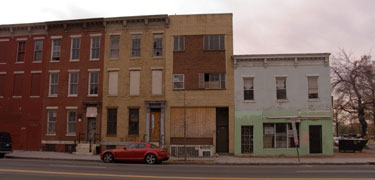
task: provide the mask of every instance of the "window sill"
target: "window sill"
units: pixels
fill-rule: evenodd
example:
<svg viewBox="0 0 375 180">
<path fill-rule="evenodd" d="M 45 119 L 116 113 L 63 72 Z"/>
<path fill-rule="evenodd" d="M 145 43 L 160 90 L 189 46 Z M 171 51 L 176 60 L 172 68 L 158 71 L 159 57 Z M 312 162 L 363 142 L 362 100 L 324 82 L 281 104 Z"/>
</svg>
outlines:
<svg viewBox="0 0 375 180">
<path fill-rule="evenodd" d="M 24 62 L 17 62 L 14 64 L 24 64 Z"/>
<path fill-rule="evenodd" d="M 276 100 L 277 103 L 287 103 L 289 101 L 286 99 L 279 99 L 281 100 Z"/>
<path fill-rule="evenodd" d="M 109 60 L 120 60 L 120 58 L 119 57 L 113 58 L 110 57 Z"/>
<path fill-rule="evenodd" d="M 173 91 L 184 91 L 186 89 L 182 88 L 174 88 Z"/>
<path fill-rule="evenodd" d="M 161 94 L 152 94 L 152 97 L 163 97 L 163 95 Z"/>
<path fill-rule="evenodd" d="M 117 97 L 119 95 L 107 95 L 107 97 Z"/>
<path fill-rule="evenodd" d="M 30 96 L 30 98 L 40 98 L 40 96 Z"/>
<path fill-rule="evenodd" d="M 99 61 L 101 59 L 89 59 L 89 61 Z"/>
<path fill-rule="evenodd" d="M 0 98 L 4 98 L 4 96 L 0 96 Z"/>
<path fill-rule="evenodd" d="M 52 61 L 51 59 L 50 63 L 56 63 L 60 62 L 60 60 L 56 61 L 58 60 Z"/>
<path fill-rule="evenodd" d="M 320 102 L 320 99 L 318 98 L 316 99 L 308 99 L 308 102 Z"/>
<path fill-rule="evenodd" d="M 88 94 L 88 97 L 98 97 L 98 94 Z"/>
<path fill-rule="evenodd" d="M 77 59 L 70 59 L 69 62 L 79 62 L 81 60 Z"/>
<path fill-rule="evenodd" d="M 243 100 L 243 103 L 256 103 L 256 101 L 254 100 Z"/>
<path fill-rule="evenodd" d="M 0 63 L 1 64 L 8 64 L 5 62 L 1 62 L 3 63 Z"/>
<path fill-rule="evenodd" d="M 46 136 L 56 136 L 56 134 L 46 134 Z"/>
<path fill-rule="evenodd" d="M 22 96 L 12 96 L 12 98 L 22 98 Z"/>
<path fill-rule="evenodd" d="M 78 95 L 74 95 L 76 94 L 72 95 L 68 95 L 67 97 L 78 97 Z"/>
<path fill-rule="evenodd" d="M 58 95 L 48 95 L 48 97 L 54 97 L 52 98 L 57 97 L 58 97 Z"/>
<path fill-rule="evenodd" d="M 32 61 L 32 63 L 39 64 L 43 63 L 42 62 L 41 60 L 39 61 Z"/>
<path fill-rule="evenodd" d="M 151 58 L 156 59 L 163 59 L 165 57 L 161 56 L 154 56 Z"/>
<path fill-rule="evenodd" d="M 73 137 L 77 135 L 75 134 L 65 134 L 65 136 Z"/>
<path fill-rule="evenodd" d="M 132 60 L 142 59 L 140 57 L 130 57 L 131 61 Z"/>
<path fill-rule="evenodd" d="M 139 95 L 129 95 L 129 97 L 139 97 L 141 95 L 137 94 Z"/>
</svg>

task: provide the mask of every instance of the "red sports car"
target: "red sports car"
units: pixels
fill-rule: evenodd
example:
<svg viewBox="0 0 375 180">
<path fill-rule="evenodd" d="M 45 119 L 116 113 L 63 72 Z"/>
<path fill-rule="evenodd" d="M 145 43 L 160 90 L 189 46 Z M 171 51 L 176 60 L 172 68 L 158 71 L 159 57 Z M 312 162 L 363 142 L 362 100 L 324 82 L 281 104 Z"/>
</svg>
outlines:
<svg viewBox="0 0 375 180">
<path fill-rule="evenodd" d="M 130 144 L 121 149 L 117 149 L 107 150 L 103 151 L 100 155 L 103 162 L 110 163 L 116 161 L 143 161 L 149 164 L 162 163 L 160 162 L 165 161 L 169 159 L 169 156 L 168 149 L 161 148 L 153 144 L 140 142 L 141 143 L 136 143 Z"/>
</svg>

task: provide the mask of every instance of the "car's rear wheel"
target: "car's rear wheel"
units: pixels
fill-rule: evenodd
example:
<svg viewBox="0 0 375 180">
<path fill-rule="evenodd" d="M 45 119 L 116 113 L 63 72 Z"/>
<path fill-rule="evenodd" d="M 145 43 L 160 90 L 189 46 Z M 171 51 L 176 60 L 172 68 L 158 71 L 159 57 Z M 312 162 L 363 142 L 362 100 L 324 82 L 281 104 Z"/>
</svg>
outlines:
<svg viewBox="0 0 375 180">
<path fill-rule="evenodd" d="M 112 154 L 110 153 L 105 153 L 103 156 L 103 162 L 108 163 L 110 163 L 114 161 L 114 158 Z"/>
<path fill-rule="evenodd" d="M 151 154 L 147 154 L 145 160 L 147 164 L 153 164 L 157 163 L 157 160 L 155 155 Z"/>
</svg>

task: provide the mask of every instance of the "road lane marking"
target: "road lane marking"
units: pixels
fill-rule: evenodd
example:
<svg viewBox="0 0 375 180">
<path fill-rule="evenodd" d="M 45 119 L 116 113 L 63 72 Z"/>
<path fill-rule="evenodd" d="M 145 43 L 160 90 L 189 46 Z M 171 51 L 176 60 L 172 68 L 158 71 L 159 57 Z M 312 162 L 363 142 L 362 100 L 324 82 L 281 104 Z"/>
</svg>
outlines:
<svg viewBox="0 0 375 180">
<path fill-rule="evenodd" d="M 9 172 L 24 173 L 45 174 L 66 175 L 88 176 L 112 177 L 127 178 L 140 178 L 167 179 L 193 179 L 214 180 L 265 180 L 307 180 L 305 179 L 314 180 L 343 180 L 341 179 L 350 180 L 359 180 L 357 179 L 366 180 L 374 180 L 374 178 L 234 178 L 226 177 L 228 178 L 216 177 L 190 177 L 168 176 L 155 176 L 133 175 L 128 175 L 112 174 L 108 174 L 86 173 L 64 172 L 47 171 L 29 170 L 6 169 L 5 169 L 0 169 L 0 172 Z"/>
<path fill-rule="evenodd" d="M 96 166 L 85 166 L 71 165 L 51 165 L 51 164 L 48 166 L 55 167 L 63 167 L 78 168 L 88 168 L 101 169 L 105 169 L 108 167 Z"/>
</svg>

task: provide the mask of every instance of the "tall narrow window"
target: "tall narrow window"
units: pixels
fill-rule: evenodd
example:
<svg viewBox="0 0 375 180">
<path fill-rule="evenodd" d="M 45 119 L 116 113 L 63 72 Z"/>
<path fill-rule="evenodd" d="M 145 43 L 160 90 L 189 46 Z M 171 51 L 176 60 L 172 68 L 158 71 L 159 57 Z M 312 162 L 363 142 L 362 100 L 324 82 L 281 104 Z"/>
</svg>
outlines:
<svg viewBox="0 0 375 180">
<path fill-rule="evenodd" d="M 141 53 L 141 35 L 133 35 L 132 38 L 132 49 L 131 49 L 132 51 L 131 56 L 134 57 L 140 57 Z"/>
<path fill-rule="evenodd" d="M 48 121 L 47 134 L 56 134 L 56 115 L 57 111 L 55 110 L 48 110 Z"/>
<path fill-rule="evenodd" d="M 74 135 L 75 135 L 76 131 L 76 121 L 77 117 L 76 110 L 68 110 L 67 113 L 67 134 Z"/>
<path fill-rule="evenodd" d="M 50 73 L 50 83 L 49 92 L 49 96 L 57 96 L 58 94 L 58 88 L 59 74 L 57 73 Z"/>
<path fill-rule="evenodd" d="M 174 74 L 173 77 L 173 89 L 184 89 L 184 74 Z"/>
<path fill-rule="evenodd" d="M 17 61 L 15 62 L 24 62 L 25 54 L 25 48 L 26 42 L 24 41 L 18 41 L 17 56 Z"/>
<path fill-rule="evenodd" d="M 244 88 L 244 100 L 254 100 L 254 79 L 252 78 L 243 78 Z"/>
<path fill-rule="evenodd" d="M 174 36 L 174 51 L 184 51 L 185 44 L 185 40 L 184 36 Z"/>
<path fill-rule="evenodd" d="M 308 79 L 308 98 L 311 99 L 317 99 L 319 98 L 318 93 L 318 77 L 316 76 L 309 76 Z"/>
<path fill-rule="evenodd" d="M 59 39 L 52 39 L 52 57 L 51 61 L 60 61 L 60 54 L 61 44 L 61 40 Z"/>
<path fill-rule="evenodd" d="M 97 71 L 92 71 L 94 72 L 89 72 L 89 95 L 98 95 L 99 81 L 99 72 Z"/>
<path fill-rule="evenodd" d="M 91 38 L 91 52 L 90 59 L 93 60 L 97 60 L 99 59 L 100 49 L 100 36 L 94 36 L 92 37 Z"/>
<path fill-rule="evenodd" d="M 204 38 L 204 49 L 207 50 L 224 50 L 225 46 L 224 41 L 224 35 L 205 35 Z"/>
<path fill-rule="evenodd" d="M 163 39 L 163 35 L 161 34 L 156 34 L 158 35 L 154 35 L 153 40 L 153 57 L 160 57 L 164 55 L 162 53 L 163 49 L 163 44 L 162 46 Z"/>
<path fill-rule="evenodd" d="M 110 38 L 110 58 L 119 58 L 119 50 L 120 36 L 118 35 L 111 35 Z"/>
<path fill-rule="evenodd" d="M 117 131 L 117 109 L 108 109 L 107 112 L 107 135 L 116 135 Z"/>
<path fill-rule="evenodd" d="M 133 70 L 131 71 L 130 72 L 130 93 L 128 93 L 132 96 L 136 96 L 140 94 L 140 71 L 138 70 Z"/>
<path fill-rule="evenodd" d="M 162 71 L 160 70 L 153 70 L 152 73 L 152 95 L 162 95 Z"/>
<path fill-rule="evenodd" d="M 118 71 L 109 71 L 108 74 L 109 72 L 109 76 L 108 91 L 108 95 L 111 96 L 117 96 L 118 94 Z"/>
<path fill-rule="evenodd" d="M 78 82 L 79 76 L 78 72 L 69 72 L 69 90 L 68 95 L 71 96 L 76 96 L 78 93 Z"/>
<path fill-rule="evenodd" d="M 7 38 L 6 40 L 0 39 L 0 64 L 5 64 L 7 60 L 8 56 L 8 49 L 9 45 L 9 41 Z"/>
<path fill-rule="evenodd" d="M 286 77 L 276 77 L 276 89 L 277 99 L 280 100 L 285 100 L 287 99 L 286 88 Z"/>
<path fill-rule="evenodd" d="M 72 38 L 71 41 L 71 55 L 70 59 L 73 60 L 79 60 L 80 58 L 80 38 L 78 37 L 76 38 Z"/>
<path fill-rule="evenodd" d="M 139 126 L 139 109 L 129 109 L 129 135 L 136 135 L 138 134 Z"/>
<path fill-rule="evenodd" d="M 5 80 L 6 74 L 0 74 L 0 97 L 4 97 L 5 95 L 5 88 L 6 90 L 5 83 L 6 85 Z"/>
<path fill-rule="evenodd" d="M 38 62 L 42 61 L 42 56 L 43 44 L 43 40 L 41 39 L 37 39 L 39 40 L 35 40 L 34 43 L 34 55 L 33 62 Z"/>
<path fill-rule="evenodd" d="M 14 74 L 14 83 L 13 96 L 18 97 L 22 97 L 24 90 L 23 83 L 24 85 L 24 75 L 23 73 L 21 74 Z"/>
<path fill-rule="evenodd" d="M 31 76 L 32 76 L 31 79 L 31 87 L 30 96 L 40 96 L 40 92 L 41 78 L 41 73 L 32 73 Z"/>
<path fill-rule="evenodd" d="M 241 126 L 241 153 L 244 154 L 249 154 L 253 152 L 253 126 Z"/>
</svg>

